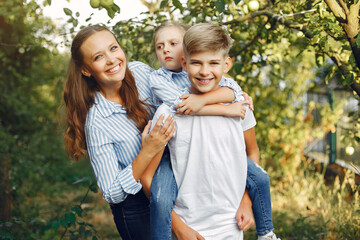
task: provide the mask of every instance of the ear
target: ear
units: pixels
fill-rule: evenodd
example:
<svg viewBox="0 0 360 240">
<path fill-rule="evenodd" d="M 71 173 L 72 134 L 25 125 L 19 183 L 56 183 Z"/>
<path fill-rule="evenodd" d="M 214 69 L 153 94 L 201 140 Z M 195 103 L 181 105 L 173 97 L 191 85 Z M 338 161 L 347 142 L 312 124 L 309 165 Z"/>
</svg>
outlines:
<svg viewBox="0 0 360 240">
<path fill-rule="evenodd" d="M 228 56 L 225 60 L 225 64 L 224 73 L 226 73 L 231 69 L 232 65 L 232 59 Z"/>
<path fill-rule="evenodd" d="M 89 71 L 87 71 L 86 67 L 83 67 L 81 70 L 81 72 L 84 76 L 89 77 L 91 77 L 91 73 L 90 75 Z"/>
<path fill-rule="evenodd" d="M 187 72 L 186 61 L 185 57 L 183 56 L 182 55 L 181 61 L 182 67 L 185 72 Z"/>
</svg>

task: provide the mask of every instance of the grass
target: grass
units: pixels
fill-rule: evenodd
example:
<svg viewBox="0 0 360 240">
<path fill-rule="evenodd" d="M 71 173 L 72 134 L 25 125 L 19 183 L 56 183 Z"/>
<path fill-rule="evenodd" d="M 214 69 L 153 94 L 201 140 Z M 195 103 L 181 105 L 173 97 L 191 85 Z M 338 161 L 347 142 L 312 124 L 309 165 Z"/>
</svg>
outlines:
<svg viewBox="0 0 360 240">
<path fill-rule="evenodd" d="M 360 239 L 360 219 L 359 192 L 355 183 L 355 176 L 353 172 L 347 170 L 343 179 L 336 178 L 331 182 L 325 182 L 324 173 L 316 172 L 310 162 L 304 161 L 303 165 L 299 168 L 295 174 L 283 175 L 276 171 L 268 170 L 271 180 L 271 188 L 273 219 L 276 234 L 283 240 L 324 239 L 348 240 Z M 100 193 L 89 192 L 84 201 L 84 197 L 89 187 L 89 180 L 73 185 L 72 180 L 53 183 L 43 183 L 47 186 L 41 189 L 50 189 L 45 192 L 40 192 L 35 196 L 27 198 L 17 211 L 21 213 L 22 219 L 18 218 L 6 223 L 0 223 L 0 239 L 91 239 L 95 236 L 99 239 L 119 239 L 118 235 L 109 206 L 102 198 Z M 78 172 L 80 177 L 92 175 L 91 169 L 85 166 L 89 163 L 77 163 L 72 166 L 74 172 Z M 60 222 L 67 219 L 71 222 L 73 218 L 67 218 L 70 211 L 76 218 L 76 224 L 72 224 L 67 228 L 62 227 Z M 244 240 L 256 239 L 255 226 L 244 234 Z M 81 212 L 74 211 L 73 207 L 81 204 Z"/>
</svg>

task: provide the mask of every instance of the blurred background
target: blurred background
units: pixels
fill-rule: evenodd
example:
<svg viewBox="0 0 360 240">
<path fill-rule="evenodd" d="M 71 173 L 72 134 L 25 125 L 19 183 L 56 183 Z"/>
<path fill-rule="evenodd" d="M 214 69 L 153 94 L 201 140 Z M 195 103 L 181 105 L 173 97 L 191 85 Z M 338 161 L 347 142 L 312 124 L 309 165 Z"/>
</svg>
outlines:
<svg viewBox="0 0 360 240">
<path fill-rule="evenodd" d="M 249 95 L 253 97 L 257 122 L 256 133 L 261 155 L 260 163 L 270 175 L 275 233 L 283 239 L 360 239 L 359 175 L 360 171 L 360 122 L 359 117 L 360 69 L 359 1 L 327 0 L 301 1 L 269 0 L 137 0 L 130 1 L 115 0 L 0 0 L 0 186 L 0 239 L 119 239 L 108 204 L 104 201 L 97 187 L 88 159 L 75 162 L 65 154 L 63 140 L 65 113 L 63 99 L 63 87 L 69 61 L 69 47 L 74 36 L 82 27 L 93 24 L 105 24 L 116 34 L 129 59 L 141 61 L 157 69 L 161 66 L 157 61 L 152 44 L 153 30 L 164 21 L 178 21 L 189 25 L 205 21 L 217 23 L 227 29 L 234 41 L 230 54 L 233 60 L 233 67 L 229 73 Z M 245 239 L 256 239 L 255 227 L 245 233 Z"/>
</svg>

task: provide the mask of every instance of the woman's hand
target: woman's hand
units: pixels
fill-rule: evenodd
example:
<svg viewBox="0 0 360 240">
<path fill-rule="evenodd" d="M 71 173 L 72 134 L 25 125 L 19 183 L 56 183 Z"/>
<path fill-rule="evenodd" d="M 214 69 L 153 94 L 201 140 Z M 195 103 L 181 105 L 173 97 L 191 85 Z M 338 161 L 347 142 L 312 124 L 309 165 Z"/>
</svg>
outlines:
<svg viewBox="0 0 360 240">
<path fill-rule="evenodd" d="M 158 152 L 164 148 L 166 144 L 171 138 L 172 137 L 175 130 L 175 121 L 172 115 L 168 116 L 164 123 L 163 124 L 164 119 L 164 115 L 162 114 L 156 123 L 153 129 L 149 132 L 151 125 L 151 120 L 146 126 L 142 134 L 142 149 L 146 152 L 153 155 L 152 156 L 152 157 L 156 155 Z"/>
<path fill-rule="evenodd" d="M 170 140 L 173 135 L 175 128 L 175 121 L 172 116 L 169 116 L 163 124 L 164 116 L 163 114 L 158 120 L 156 124 L 153 129 L 149 132 L 151 125 L 151 120 L 146 126 L 142 134 L 142 148 L 137 156 L 132 163 L 133 172 L 133 176 L 136 181 L 140 179 L 151 162 L 152 159 L 164 148 L 166 143 Z"/>
</svg>

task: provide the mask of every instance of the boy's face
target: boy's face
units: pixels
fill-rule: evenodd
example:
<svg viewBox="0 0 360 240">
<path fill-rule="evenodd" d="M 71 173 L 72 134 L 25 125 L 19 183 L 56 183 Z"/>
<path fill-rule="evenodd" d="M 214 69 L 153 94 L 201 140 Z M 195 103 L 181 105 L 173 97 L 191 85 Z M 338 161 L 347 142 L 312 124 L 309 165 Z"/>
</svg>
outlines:
<svg viewBox="0 0 360 240">
<path fill-rule="evenodd" d="M 174 72 L 178 72 L 182 71 L 181 60 L 183 56 L 183 46 L 182 48 L 183 35 L 178 28 L 173 26 L 169 26 L 161 29 L 157 32 L 157 37 L 156 35 L 155 43 L 156 55 L 162 66 L 169 70 Z"/>
<path fill-rule="evenodd" d="M 182 59 L 182 64 L 183 68 L 188 74 L 189 79 L 191 83 L 190 91 L 199 94 L 208 92 L 217 89 L 220 81 L 224 73 L 226 73 L 230 70 L 232 61 L 230 57 L 225 57 L 222 51 L 221 50 L 217 51 L 208 51 L 198 52 L 190 55 Z"/>
</svg>

